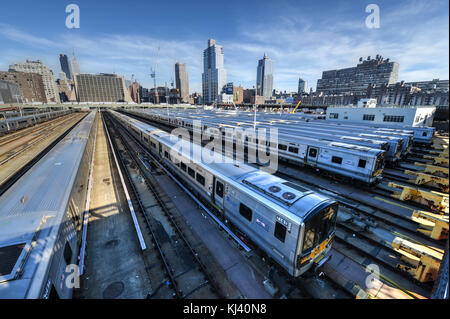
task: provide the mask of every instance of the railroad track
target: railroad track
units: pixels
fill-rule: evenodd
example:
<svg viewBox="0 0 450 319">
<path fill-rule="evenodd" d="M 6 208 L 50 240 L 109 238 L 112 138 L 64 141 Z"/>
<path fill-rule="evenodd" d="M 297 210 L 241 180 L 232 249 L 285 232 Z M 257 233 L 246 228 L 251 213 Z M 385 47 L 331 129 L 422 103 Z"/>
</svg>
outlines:
<svg viewBox="0 0 450 319">
<path fill-rule="evenodd" d="M 0 166 L 8 162 L 18 156 L 25 151 L 35 145 L 49 136 L 62 125 L 72 120 L 72 115 L 63 119 L 57 119 L 60 121 L 54 122 L 49 128 L 48 126 L 40 127 L 27 133 L 32 134 L 32 137 L 28 140 L 12 149 L 0 155 Z M 12 140 L 8 140 L 4 142 L 0 147 L 10 143 L 30 134 L 25 134 L 27 135 L 22 135 Z"/>
<path fill-rule="evenodd" d="M 51 143 L 37 154 L 29 161 L 19 169 L 15 171 L 2 180 L 0 182 L 0 197 L 8 189 L 21 177 L 32 167 L 43 157 L 60 141 L 79 123 L 82 121 L 85 115 L 79 119 L 71 126 Z M 7 162 L 3 160 L 1 165 Z"/>
<path fill-rule="evenodd" d="M 61 120 L 70 116 L 72 114 L 69 114 L 64 116 L 52 119 L 48 121 L 32 125 L 32 126 L 21 129 L 17 131 L 0 136 L 0 147 L 1 147 L 17 140 L 25 136 L 32 134 L 34 134 L 34 132 L 38 132 L 42 127 L 46 127 L 54 125 L 61 121 Z"/>
<path fill-rule="evenodd" d="M 120 127 L 113 124 L 111 120 L 105 118 L 105 122 L 112 133 L 113 144 L 118 152 L 120 160 L 127 177 L 132 193 L 133 207 L 139 207 L 141 223 L 146 226 L 154 248 L 143 252 L 148 262 L 149 275 L 153 283 L 157 283 L 148 298 L 222 298 L 223 295 L 212 274 L 205 266 L 200 257 L 200 249 L 205 249 L 197 239 L 193 244 L 194 238 L 186 236 L 187 230 L 181 226 L 183 224 L 180 217 L 171 201 L 163 191 L 155 179 L 155 172 L 149 169 L 148 164 L 136 155 L 140 150 L 140 145 L 134 142 L 127 132 Z M 161 263 L 156 266 L 154 261 L 159 259 Z M 156 254 L 159 258 L 154 258 Z"/>
</svg>

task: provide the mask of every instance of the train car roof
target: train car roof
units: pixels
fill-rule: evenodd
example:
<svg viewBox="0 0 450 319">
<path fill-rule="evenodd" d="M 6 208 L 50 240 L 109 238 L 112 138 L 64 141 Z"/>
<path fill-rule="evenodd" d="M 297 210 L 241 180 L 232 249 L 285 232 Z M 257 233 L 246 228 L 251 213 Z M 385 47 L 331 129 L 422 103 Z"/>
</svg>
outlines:
<svg viewBox="0 0 450 319">
<path fill-rule="evenodd" d="M 36 164 L 5 192 L 0 198 L 0 253 L 2 257 L 0 261 L 0 298 L 25 298 L 28 292 L 28 285 L 35 276 L 43 275 L 38 269 L 44 266 L 45 262 L 50 258 L 57 232 L 68 203 L 69 198 L 93 123 L 96 111 L 87 115 L 76 127 Z"/>
<path fill-rule="evenodd" d="M 63 111 L 67 111 L 65 110 L 55 110 L 57 111 L 46 112 L 29 115 L 25 115 L 21 116 L 13 117 L 0 120 L 0 124 L 3 123 L 8 122 L 12 122 L 29 119 L 38 116 L 46 115 L 51 114 L 57 113 Z"/>
<path fill-rule="evenodd" d="M 336 147 L 347 150 L 358 151 L 365 154 L 370 153 L 378 154 L 383 151 L 376 149 L 371 148 L 364 146 L 351 144 L 351 143 L 341 143 L 328 140 L 324 138 L 316 139 L 300 135 L 295 135 L 295 137 L 284 132 L 283 132 L 278 136 L 282 136 L 283 140 L 290 143 L 297 143 L 301 140 L 314 143 L 319 143 L 327 146 Z M 210 123 L 217 123 L 224 127 L 233 127 L 230 125 L 221 123 L 221 118 L 211 118 Z M 249 127 L 253 126 L 249 123 L 243 122 L 241 124 Z M 189 120 L 193 121 L 195 119 L 186 116 L 183 120 Z M 162 116 L 168 116 L 165 114 L 159 114 Z M 146 113 L 151 113 L 150 111 Z M 208 125 L 208 122 L 205 124 Z"/>
</svg>

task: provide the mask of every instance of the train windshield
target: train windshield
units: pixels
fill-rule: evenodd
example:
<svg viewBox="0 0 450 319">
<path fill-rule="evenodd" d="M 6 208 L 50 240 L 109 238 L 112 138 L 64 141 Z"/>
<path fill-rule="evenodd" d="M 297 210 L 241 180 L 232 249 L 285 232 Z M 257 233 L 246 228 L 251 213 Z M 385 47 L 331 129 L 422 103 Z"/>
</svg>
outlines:
<svg viewBox="0 0 450 319">
<path fill-rule="evenodd" d="M 373 174 L 376 174 L 382 167 L 383 169 L 384 159 L 384 153 L 385 152 L 381 153 L 377 156 L 373 172 Z"/>
<path fill-rule="evenodd" d="M 396 152 L 402 151 L 401 150 L 403 146 L 404 140 L 402 139 L 400 139 L 398 144 Z"/>
<path fill-rule="evenodd" d="M 305 233 L 303 245 L 302 254 L 308 253 L 312 249 L 321 243 L 325 240 L 334 232 L 337 213 L 338 207 L 337 203 L 335 203 L 326 207 L 306 221 L 305 228 Z"/>
</svg>

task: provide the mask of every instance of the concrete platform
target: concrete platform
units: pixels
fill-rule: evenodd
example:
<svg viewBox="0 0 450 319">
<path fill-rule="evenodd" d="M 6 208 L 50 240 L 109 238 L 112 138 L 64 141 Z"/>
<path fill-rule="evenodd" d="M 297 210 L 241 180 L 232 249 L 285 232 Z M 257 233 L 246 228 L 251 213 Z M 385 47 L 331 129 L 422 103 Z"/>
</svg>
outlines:
<svg viewBox="0 0 450 319">
<path fill-rule="evenodd" d="M 92 298 L 96 299 L 107 298 L 146 298 L 150 290 L 150 284 L 137 237 L 126 203 L 114 163 L 108 150 L 108 144 L 102 121 L 98 120 L 97 136 L 93 175 L 93 184 L 91 192 L 89 221 L 87 233 L 86 266 L 84 274 L 81 278 L 81 289 L 76 289 L 75 298 Z"/>
</svg>

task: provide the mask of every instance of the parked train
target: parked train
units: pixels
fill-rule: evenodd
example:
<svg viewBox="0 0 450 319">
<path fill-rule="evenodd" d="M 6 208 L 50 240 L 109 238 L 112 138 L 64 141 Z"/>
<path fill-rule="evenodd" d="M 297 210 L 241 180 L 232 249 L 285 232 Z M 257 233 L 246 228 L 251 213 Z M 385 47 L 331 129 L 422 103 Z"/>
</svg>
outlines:
<svg viewBox="0 0 450 319">
<path fill-rule="evenodd" d="M 253 242 L 292 276 L 296 278 L 312 267 L 313 263 L 330 249 L 335 230 L 337 211 L 337 203 L 329 198 L 245 164 L 224 161 L 207 164 L 204 160 L 195 161 L 191 159 L 201 158 L 201 154 L 195 154 L 200 151 L 189 142 L 190 149 L 175 150 L 176 141 L 171 140 L 169 133 L 114 111 L 109 111 L 112 116 L 125 126 L 127 130 L 143 143 L 152 154 L 158 158 L 192 190 L 205 201 L 211 204 Z"/>
<path fill-rule="evenodd" d="M 268 152 L 274 152 L 273 148 L 277 147 L 278 158 L 283 161 L 293 163 L 300 166 L 307 166 L 321 169 L 321 170 L 345 177 L 347 179 L 360 181 L 369 184 L 373 184 L 381 181 L 384 162 L 385 151 L 380 149 L 376 149 L 319 138 L 311 138 L 297 135 L 291 136 L 287 134 L 279 133 L 277 145 L 270 145 L 266 142 Z M 242 140 L 243 137 L 239 136 L 225 135 L 224 126 L 218 127 L 219 123 L 203 122 L 202 120 L 201 135 L 205 132 L 217 135 L 221 133 L 225 140 L 230 140 L 235 143 L 237 138 Z M 193 130 L 193 120 L 181 117 L 173 118 L 162 116 L 159 120 L 172 125 L 183 127 L 191 131 Z M 258 148 L 258 142 L 256 136 L 251 137 L 247 136 L 243 142 L 246 147 L 250 150 L 254 150 Z M 145 113 L 137 113 L 140 115 L 145 115 Z"/>
<path fill-rule="evenodd" d="M 380 148 L 386 151 L 385 160 L 391 163 L 397 162 L 401 157 L 403 149 L 408 150 L 404 146 L 404 138 L 388 136 L 384 131 L 384 135 L 356 132 L 348 132 L 339 128 L 331 130 L 325 126 L 321 127 L 295 125 L 291 125 L 281 122 L 287 125 L 275 125 L 275 121 L 263 122 L 258 120 L 258 127 L 265 127 L 269 125 L 277 127 L 279 131 L 285 131 L 290 134 L 298 135 L 302 132 L 307 132 L 311 135 L 320 134 L 326 134 L 341 139 L 347 139 L 347 141 L 339 141 L 349 144 L 355 144 L 349 139 L 358 138 L 373 141 L 376 143 L 388 143 L 386 150 L 384 146 Z M 176 116 L 170 116 L 155 111 L 127 110 L 130 114 L 134 114 L 145 117 L 163 124 L 170 125 L 187 126 L 183 122 L 185 118 L 196 119 L 202 120 L 202 122 L 213 121 L 219 124 L 216 125 L 226 124 L 238 126 L 249 125 L 253 126 L 252 122 L 244 118 L 237 120 L 231 115 L 217 117 L 213 114 L 194 114 L 191 112 L 177 112 Z M 379 148 L 376 146 L 370 148 Z M 357 143 L 354 145 L 362 145 Z"/>
<path fill-rule="evenodd" d="M 6 134 L 24 128 L 31 126 L 68 114 L 73 111 L 66 109 L 68 110 L 60 110 L 23 116 L 4 119 L 0 121 L 0 135 Z"/>
<path fill-rule="evenodd" d="M 299 126 L 295 128 L 287 127 L 282 127 L 280 128 L 274 125 L 260 124 L 257 126 L 268 128 L 273 127 L 277 127 L 279 132 L 283 132 L 292 136 L 302 136 L 306 137 L 326 139 L 338 142 L 363 146 L 376 149 L 380 149 L 385 151 L 385 160 L 390 163 L 396 163 L 401 157 L 401 150 L 403 143 L 403 139 L 393 137 L 389 137 L 369 134 L 356 133 L 358 134 L 351 133 L 339 132 L 323 128 L 307 128 Z M 217 119 L 217 122 L 224 122 L 229 123 L 225 120 L 221 119 Z M 251 125 L 247 123 L 246 126 Z"/>
<path fill-rule="evenodd" d="M 350 136 L 339 134 L 334 134 L 328 131 L 324 132 L 318 131 L 312 132 L 308 130 L 301 128 L 294 129 L 290 128 L 277 128 L 279 137 L 281 135 L 292 137 L 297 137 L 300 139 L 307 138 L 316 140 L 316 141 L 328 143 L 333 142 L 356 145 L 385 151 L 385 160 L 391 162 L 397 161 L 400 157 L 401 152 L 398 150 L 398 146 L 396 143 L 391 149 L 388 141 L 380 139 L 373 139 L 357 136 Z M 202 120 L 202 124 L 208 127 L 222 127 L 227 123 L 231 126 L 235 126 L 235 122 L 222 119 L 222 118 L 217 119 L 209 118 L 206 120 Z M 253 127 L 253 124 L 247 123 L 239 123 L 239 128 L 249 128 Z M 258 124 L 259 129 L 263 128 L 269 130 L 275 126 L 264 124 Z M 177 117 L 177 122 L 180 122 L 180 116 Z"/>
<path fill-rule="evenodd" d="M 73 288 L 65 282 L 70 275 L 77 275 L 72 267 L 67 271 L 66 266 L 78 263 L 78 253 L 81 236 L 82 219 L 86 201 L 88 180 L 94 143 L 94 132 L 97 119 L 96 111 L 92 111 L 78 124 L 48 153 L 3 194 L 0 198 L 0 299 L 23 299 L 72 298 Z"/>
<path fill-rule="evenodd" d="M 348 127 L 348 126 L 332 124 L 324 121 L 323 122 L 308 122 L 298 121 L 298 122 L 277 124 L 278 127 L 289 127 L 293 128 L 300 127 L 307 129 L 315 129 L 313 128 L 325 129 L 329 131 L 331 130 L 345 134 L 361 134 L 361 136 L 365 136 L 369 137 L 374 135 L 385 138 L 386 137 L 395 137 L 403 139 L 402 146 L 402 155 L 405 156 L 411 152 L 413 141 L 413 133 L 395 132 L 388 132 L 384 130 L 377 129 L 373 129 L 362 127 Z"/>
<path fill-rule="evenodd" d="M 289 129 L 296 130 L 301 129 L 311 131 L 320 130 L 323 132 L 328 132 L 332 131 L 336 134 L 347 135 L 356 135 L 360 137 L 386 139 L 396 138 L 396 141 L 401 144 L 401 153 L 404 157 L 411 151 L 413 140 L 413 132 L 386 131 L 386 130 L 362 127 L 350 127 L 345 125 L 333 124 L 332 122 L 318 121 L 309 122 L 293 120 L 294 121 L 269 121 L 270 124 L 280 129 Z M 251 119 L 231 119 L 237 123 L 245 123 L 252 124 Z M 229 121 L 228 119 L 219 118 L 218 121 Z M 264 123 L 266 122 L 262 121 L 260 122 Z"/>
<path fill-rule="evenodd" d="M 370 127 L 375 129 L 382 130 L 387 132 L 391 132 L 396 131 L 406 133 L 413 132 L 413 142 L 418 143 L 429 144 L 434 135 L 436 129 L 434 127 L 420 126 L 409 126 L 399 125 L 379 124 L 375 124 L 375 123 L 367 125 L 366 123 L 353 122 L 337 121 L 333 120 L 333 122 L 340 124 L 345 124 L 357 126 Z"/>
</svg>

